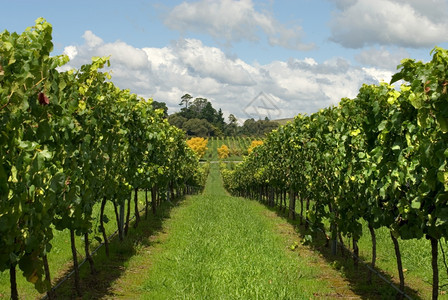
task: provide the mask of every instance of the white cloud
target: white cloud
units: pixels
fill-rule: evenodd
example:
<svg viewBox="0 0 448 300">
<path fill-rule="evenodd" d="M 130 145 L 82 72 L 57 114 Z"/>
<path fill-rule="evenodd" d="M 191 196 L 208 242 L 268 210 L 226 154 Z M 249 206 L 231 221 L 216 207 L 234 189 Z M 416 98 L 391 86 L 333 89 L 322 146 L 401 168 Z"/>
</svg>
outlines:
<svg viewBox="0 0 448 300">
<path fill-rule="evenodd" d="M 355 59 L 363 65 L 371 66 L 374 67 L 388 70 L 395 71 L 397 66 L 399 65 L 401 60 L 406 57 L 409 57 L 410 55 L 407 51 L 403 49 L 399 49 L 392 52 L 382 47 L 379 48 L 371 48 L 361 51 L 357 56 L 356 54 Z"/>
<path fill-rule="evenodd" d="M 301 26 L 296 26 L 289 29 L 275 19 L 269 14 L 256 11 L 251 0 L 223 0 L 217 1 L 205 0 L 201 0 L 196 2 L 185 2 L 173 8 L 165 20 L 165 25 L 172 29 L 182 32 L 194 32 L 205 33 L 213 37 L 218 40 L 229 44 L 243 40 L 256 41 L 260 39 L 260 31 L 266 34 L 269 44 L 296 50 L 310 50 L 315 48 L 314 44 L 307 44 L 302 41 L 304 35 Z"/>
<path fill-rule="evenodd" d="M 234 60 L 227 57 L 219 48 L 204 46 L 201 41 L 193 39 L 185 39 L 177 42 L 174 46 L 179 60 L 189 68 L 191 74 L 196 74 L 204 78 L 211 77 L 224 84 L 247 85 L 253 85 L 254 83 L 249 73 L 252 68 L 248 65 L 239 59 Z"/>
<path fill-rule="evenodd" d="M 107 44 L 100 45 L 96 50 L 101 53 L 106 53 L 111 56 L 111 60 L 116 64 L 124 65 L 128 68 L 134 69 L 139 69 L 147 67 L 148 63 L 148 58 L 146 52 L 141 49 L 138 49 L 126 44 L 126 43 L 119 41 Z"/>
<path fill-rule="evenodd" d="M 439 43 L 448 42 L 448 0 L 378 0 L 374 1 L 368 0 L 332 0 L 336 5 L 338 9 L 333 15 L 333 18 L 330 24 L 332 32 L 331 40 L 349 48 L 360 48 L 371 45 L 394 45 L 402 47 L 418 48 L 421 47 L 432 47 Z"/>
<path fill-rule="evenodd" d="M 367 74 L 377 81 L 380 82 L 390 82 L 391 79 L 394 72 L 382 69 L 370 68 L 363 67 L 362 70 Z"/>
<path fill-rule="evenodd" d="M 63 54 L 67 55 L 68 56 L 70 60 L 74 59 L 78 53 L 78 52 L 75 46 L 68 46 L 64 48 Z"/>
<path fill-rule="evenodd" d="M 335 105 L 344 97 L 348 97 L 352 98 L 356 96 L 360 87 L 364 83 L 376 83 L 379 81 L 373 75 L 373 71 L 367 72 L 367 70 L 353 66 L 346 60 L 339 58 L 335 58 L 319 64 L 311 61 L 308 59 L 302 60 L 292 59 L 279 67 L 275 68 L 279 82 L 279 85 L 283 87 L 285 93 L 280 96 L 288 101 L 288 109 L 293 110 L 299 107 L 299 111 L 312 112 L 331 105 Z M 383 78 L 388 81 L 391 78 Z"/>
<path fill-rule="evenodd" d="M 86 36 L 84 45 L 66 47 L 66 53 L 77 53 L 63 70 L 79 66 L 90 61 L 92 56 L 111 56 L 112 81 L 120 88 L 129 89 L 140 96 L 166 102 L 171 114 L 179 108 L 180 97 L 188 92 L 194 97 L 204 97 L 210 100 L 215 108 L 221 108 L 225 112 L 230 112 L 239 118 L 248 118 L 255 111 L 263 118 L 267 115 L 277 118 L 291 117 L 300 113 L 311 113 L 328 106 L 337 104 L 342 97 L 355 97 L 362 83 L 376 83 L 379 79 L 389 80 L 387 72 L 377 68 L 364 69 L 354 66 L 345 59 L 335 58 L 318 64 L 313 58 L 293 59 L 286 61 L 274 61 L 266 65 L 250 64 L 239 59 L 226 56 L 222 50 L 204 45 L 201 41 L 193 39 L 181 39 L 164 48 L 136 48 L 120 41 L 109 43 L 92 43 L 93 33 Z M 264 102 L 256 101 L 261 91 L 271 101 Z"/>
<path fill-rule="evenodd" d="M 89 31 L 85 31 L 84 35 L 82 36 L 85 40 L 88 47 L 95 47 L 101 45 L 103 42 L 103 40 L 94 34 L 93 33 L 92 31 L 88 30 Z"/>
</svg>

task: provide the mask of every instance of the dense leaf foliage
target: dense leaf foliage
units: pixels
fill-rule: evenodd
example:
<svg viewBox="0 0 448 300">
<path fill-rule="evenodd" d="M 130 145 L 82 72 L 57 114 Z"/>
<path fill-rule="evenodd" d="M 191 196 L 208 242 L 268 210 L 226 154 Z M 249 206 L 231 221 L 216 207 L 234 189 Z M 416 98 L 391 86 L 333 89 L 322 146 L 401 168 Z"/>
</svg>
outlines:
<svg viewBox="0 0 448 300">
<path fill-rule="evenodd" d="M 196 154 L 199 158 L 202 158 L 207 150 L 208 139 L 207 139 L 200 137 L 194 137 L 187 140 L 187 144 Z"/>
<path fill-rule="evenodd" d="M 224 144 L 219 148 L 217 149 L 218 153 L 218 158 L 223 159 L 228 158 L 230 153 L 230 151 L 228 147 L 226 147 L 228 146 Z"/>
<path fill-rule="evenodd" d="M 261 140 L 253 140 L 251 143 L 251 144 L 247 150 L 249 154 L 253 151 L 254 148 L 263 144 L 263 141 Z"/>
<path fill-rule="evenodd" d="M 141 99 L 127 90 L 122 90 L 111 84 L 109 73 L 99 72 L 102 67 L 109 64 L 108 58 L 93 58 L 91 64 L 84 65 L 80 69 L 61 72 L 57 69 L 69 61 L 67 56 L 49 56 L 52 49 L 52 26 L 42 18 L 37 20 L 35 26 L 20 34 L 3 31 L 0 37 L 0 271 L 7 270 L 18 265 L 27 279 L 40 291 L 44 290 L 43 277 L 43 257 L 50 252 L 53 228 L 74 230 L 79 236 L 92 229 L 92 207 L 104 198 L 121 205 L 130 197 L 131 190 L 157 188 L 183 189 L 186 185 L 199 186 L 204 184 L 204 174 L 200 172 L 198 158 L 185 142 L 183 132 L 167 123 L 163 111 L 154 109 L 150 100 Z"/>
<path fill-rule="evenodd" d="M 372 228 L 389 227 L 394 238 L 419 239 L 423 237 L 436 241 L 448 237 L 448 132 L 448 50 L 435 47 L 432 60 L 427 63 L 404 59 L 401 63 L 399 72 L 393 76 L 391 84 L 401 81 L 399 89 L 385 83 L 377 85 L 363 85 L 355 99 L 342 99 L 337 107 L 331 107 L 310 115 L 299 115 L 291 122 L 268 135 L 263 145 L 258 147 L 240 164 L 232 171 L 224 170 L 223 176 L 227 189 L 236 194 L 262 198 L 266 190 L 277 192 L 290 191 L 290 195 L 298 194 L 299 199 L 312 200 L 314 205 L 308 208 L 307 216 L 314 226 L 322 228 L 324 218 L 329 221 L 333 239 L 341 232 L 358 240 L 362 233 L 361 220 L 365 220 Z"/>
</svg>

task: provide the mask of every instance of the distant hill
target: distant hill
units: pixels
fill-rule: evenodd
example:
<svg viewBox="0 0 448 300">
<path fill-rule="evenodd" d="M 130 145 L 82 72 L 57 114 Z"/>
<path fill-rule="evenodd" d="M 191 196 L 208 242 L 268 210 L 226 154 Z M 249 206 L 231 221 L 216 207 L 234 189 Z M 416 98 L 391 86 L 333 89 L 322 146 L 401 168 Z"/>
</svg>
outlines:
<svg viewBox="0 0 448 300">
<path fill-rule="evenodd" d="M 287 122 L 292 121 L 295 119 L 293 118 L 286 118 L 282 119 L 271 120 L 272 122 L 276 122 L 280 124 L 281 125 L 285 125 Z"/>
</svg>

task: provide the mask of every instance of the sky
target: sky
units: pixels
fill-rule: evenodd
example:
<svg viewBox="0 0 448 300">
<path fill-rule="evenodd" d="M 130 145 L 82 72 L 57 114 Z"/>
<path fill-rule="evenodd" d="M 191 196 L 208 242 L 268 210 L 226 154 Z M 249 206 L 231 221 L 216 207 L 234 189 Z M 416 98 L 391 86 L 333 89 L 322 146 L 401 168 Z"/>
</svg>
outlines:
<svg viewBox="0 0 448 300">
<path fill-rule="evenodd" d="M 226 118 L 231 113 L 241 121 L 249 118 L 260 119 L 267 117 L 271 119 L 289 118 L 301 113 L 309 114 L 338 103 L 344 97 L 355 98 L 362 84 L 376 84 L 382 81 L 389 82 L 403 58 L 410 58 L 426 62 L 431 59 L 430 52 L 436 46 L 448 48 L 448 0 L 199 0 L 195 1 L 115 0 L 66 1 L 62 0 L 0 0 L 3 13 L 0 19 L 0 31 L 22 32 L 41 16 L 53 25 L 53 55 L 67 54 L 71 61 L 60 70 L 75 68 L 90 62 L 92 56 L 110 56 L 112 81 L 120 88 L 127 89 L 146 99 L 150 98 L 167 103 L 170 114 L 178 111 L 181 97 L 188 92 L 193 98 L 201 97 L 208 99 L 216 109 L 221 108 Z"/>
</svg>

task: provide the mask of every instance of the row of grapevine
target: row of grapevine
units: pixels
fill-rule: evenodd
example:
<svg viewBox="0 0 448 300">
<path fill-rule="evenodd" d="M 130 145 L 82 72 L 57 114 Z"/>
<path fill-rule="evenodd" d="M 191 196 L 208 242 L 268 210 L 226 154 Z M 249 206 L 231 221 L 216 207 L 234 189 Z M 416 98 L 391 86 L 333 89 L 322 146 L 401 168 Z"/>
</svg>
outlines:
<svg viewBox="0 0 448 300">
<path fill-rule="evenodd" d="M 128 230 L 131 207 L 131 193 L 143 189 L 151 191 L 152 209 L 156 210 L 158 190 L 182 191 L 188 186 L 201 186 L 205 175 L 200 171 L 198 159 L 186 144 L 183 132 L 171 126 L 163 119 L 161 111 L 154 110 L 151 103 L 113 85 L 108 74 L 99 70 L 109 63 L 108 58 L 93 58 L 91 64 L 83 65 L 80 69 L 61 72 L 57 69 L 69 61 L 67 56 L 49 56 L 52 49 L 52 26 L 41 17 L 33 27 L 20 34 L 5 31 L 0 34 L 0 271 L 10 270 L 11 298 L 17 299 L 16 278 L 16 266 L 20 268 L 28 281 L 32 282 L 39 291 L 51 291 L 50 271 L 46 258 L 52 247 L 53 230 L 70 229 L 75 272 L 77 272 L 77 258 L 74 235 L 84 235 L 86 255 L 93 269 L 93 261 L 88 252 L 89 233 L 92 229 L 92 209 L 94 205 L 102 205 L 100 220 L 106 247 L 107 239 L 103 224 L 103 212 L 106 201 L 113 201 L 121 240 Z M 135 195 L 135 212 L 137 225 L 140 218 Z M 75 277 L 76 291 L 80 295 L 78 275 Z M 124 213 L 127 200 L 126 219 Z"/>
<path fill-rule="evenodd" d="M 403 60 L 391 83 L 401 83 L 399 90 L 384 82 L 378 85 L 363 85 L 355 99 L 342 99 L 337 107 L 331 107 L 310 115 L 297 115 L 293 121 L 269 134 L 263 145 L 258 147 L 240 164 L 233 171 L 222 170 L 226 188 L 233 193 L 274 203 L 274 197 L 277 193 L 286 207 L 286 193 L 289 193 L 289 217 L 295 218 L 297 196 L 300 202 L 300 214 L 306 211 L 307 218 L 316 228 L 324 228 L 324 219 L 330 223 L 330 238 L 334 251 L 337 238 L 342 234 L 353 239 L 353 250 L 357 251 L 356 242 L 362 234 L 361 220 L 367 222 L 372 239 L 372 265 L 375 266 L 375 228 L 388 227 L 395 247 L 401 290 L 404 290 L 404 278 L 397 238 L 406 239 L 429 239 L 432 250 L 433 286 L 433 299 L 438 298 L 438 240 L 448 237 L 448 91 L 448 50 L 436 48 L 432 51 L 432 61 L 425 63 L 409 59 Z"/>
</svg>

